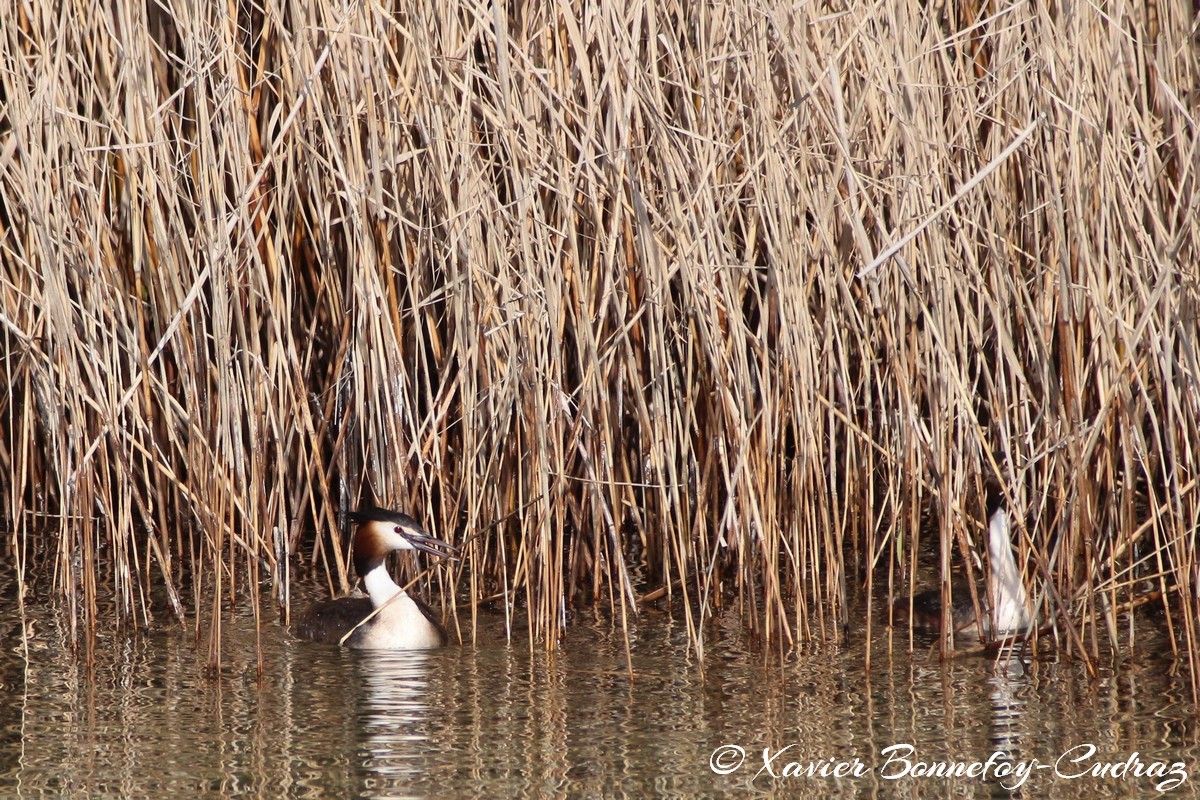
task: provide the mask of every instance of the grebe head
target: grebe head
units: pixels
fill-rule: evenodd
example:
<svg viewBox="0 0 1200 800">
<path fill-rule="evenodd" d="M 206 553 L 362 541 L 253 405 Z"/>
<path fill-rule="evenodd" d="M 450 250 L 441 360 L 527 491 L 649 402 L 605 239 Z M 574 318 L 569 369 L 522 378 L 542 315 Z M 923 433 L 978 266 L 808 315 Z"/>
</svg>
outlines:
<svg viewBox="0 0 1200 800">
<path fill-rule="evenodd" d="M 414 550 L 445 558 L 457 559 L 457 548 L 442 540 L 430 536 L 416 520 L 405 513 L 372 506 L 368 506 L 348 513 L 349 519 L 357 524 L 354 540 L 354 559 L 356 572 L 363 578 L 374 568 L 383 562 L 391 552 L 402 550 Z"/>
</svg>

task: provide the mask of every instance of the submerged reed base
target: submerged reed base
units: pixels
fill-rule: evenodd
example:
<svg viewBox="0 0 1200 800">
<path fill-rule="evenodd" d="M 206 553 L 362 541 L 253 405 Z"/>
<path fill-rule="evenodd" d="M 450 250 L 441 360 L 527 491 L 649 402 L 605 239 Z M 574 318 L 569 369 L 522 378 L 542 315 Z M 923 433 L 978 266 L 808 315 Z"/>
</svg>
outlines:
<svg viewBox="0 0 1200 800">
<path fill-rule="evenodd" d="M 703 655 L 706 618 L 735 609 L 769 649 L 783 652 L 879 619 L 849 619 L 848 584 L 907 595 L 923 549 L 947 581 L 978 538 L 983 480 L 998 479 L 1010 497 L 1021 575 L 1059 642 L 1086 661 L 1101 656 L 1096 630 L 1118 651 L 1133 639 L 1121 610 L 1154 592 L 1182 660 L 1198 675 L 1200 366 L 1195 88 L 1200 82 L 1190 3 L 1058 12 L 1042 5 L 762 9 L 714 4 L 476 4 L 415 0 L 397 6 L 284 3 L 215 5 L 170 16 L 163 6 L 13 4 L 0 43 L 0 465 L 5 554 L 21 573 L 20 591 L 64 596 L 72 630 L 86 633 L 101 613 L 139 625 L 171 615 L 203 631 L 208 663 L 220 668 L 222 616 L 245 603 L 272 625 L 300 566 L 311 567 L 338 593 L 348 588 L 347 541 L 338 511 L 371 501 L 411 512 L 432 534 L 464 546 L 461 566 L 436 573 L 418 592 L 446 603 L 469 634 L 479 601 L 526 607 L 529 639 L 554 647 L 569 608 L 598 604 L 628 628 L 645 602 L 670 602 Z"/>
</svg>

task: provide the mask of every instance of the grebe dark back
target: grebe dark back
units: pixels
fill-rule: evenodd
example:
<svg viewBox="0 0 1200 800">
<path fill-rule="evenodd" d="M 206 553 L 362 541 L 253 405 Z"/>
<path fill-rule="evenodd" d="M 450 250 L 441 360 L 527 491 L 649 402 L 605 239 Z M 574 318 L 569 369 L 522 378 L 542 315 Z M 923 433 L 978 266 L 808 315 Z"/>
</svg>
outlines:
<svg viewBox="0 0 1200 800">
<path fill-rule="evenodd" d="M 441 557 L 454 557 L 457 549 L 442 540 L 432 537 L 411 517 L 403 513 L 375 507 L 365 507 L 348 515 L 357 525 L 353 546 L 355 570 L 362 582 L 368 597 L 346 597 L 315 603 L 303 616 L 297 627 L 297 635 L 302 638 L 325 643 L 343 643 L 350 648 L 371 649 L 425 649 L 443 646 L 447 640 L 445 629 L 429 607 L 406 592 L 393 581 L 386 568 L 386 557 L 396 550 L 415 550 Z"/>
<path fill-rule="evenodd" d="M 990 518 L 988 544 L 989 563 L 986 577 L 988 608 L 982 627 L 983 638 L 994 639 L 1027 633 L 1032 626 L 1027 594 L 1013 555 L 1010 537 L 1010 527 L 1007 510 L 999 505 Z M 912 627 L 918 630 L 942 630 L 941 590 L 927 590 L 914 595 L 911 599 Z M 953 592 L 953 606 L 951 610 L 951 621 L 955 634 L 979 635 L 980 628 L 974 606 L 966 586 Z M 910 599 L 902 597 L 893 605 L 893 619 L 897 625 L 908 621 Z"/>
</svg>

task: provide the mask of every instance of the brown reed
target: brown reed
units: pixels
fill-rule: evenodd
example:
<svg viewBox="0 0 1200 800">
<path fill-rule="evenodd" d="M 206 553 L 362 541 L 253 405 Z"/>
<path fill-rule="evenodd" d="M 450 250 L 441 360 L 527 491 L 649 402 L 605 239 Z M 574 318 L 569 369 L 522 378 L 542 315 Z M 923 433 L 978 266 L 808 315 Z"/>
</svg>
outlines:
<svg viewBox="0 0 1200 800">
<path fill-rule="evenodd" d="M 73 631 L 89 631 L 104 607 L 136 626 L 166 612 L 206 632 L 209 664 L 220 667 L 220 622 L 232 603 L 260 609 L 263 582 L 287 612 L 290 554 L 317 566 L 333 590 L 348 586 L 339 512 L 366 499 L 411 511 L 439 536 L 469 542 L 461 569 L 433 578 L 448 608 L 471 617 L 485 598 L 527 610 L 528 639 L 554 645 L 568 609 L 598 603 L 627 626 L 642 604 L 660 599 L 680 610 L 701 653 L 707 617 L 732 605 L 773 649 L 840 637 L 849 619 L 847 582 L 888 580 L 890 592 L 907 592 L 923 520 L 937 534 L 943 579 L 976 534 L 981 482 L 996 478 L 1009 492 L 1025 567 L 1045 618 L 1085 660 L 1132 639 L 1118 612 L 1154 590 L 1196 686 L 1200 407 L 1197 337 L 1197 24 L 1191 3 L 1061 9 L 1051 4 L 846 6 L 680 3 L 299 3 L 266 4 L 6 4 L 0 57 L 0 351 L 7 387 L 0 395 L 7 553 L 27 582 L 43 575 L 64 596 Z"/>
</svg>

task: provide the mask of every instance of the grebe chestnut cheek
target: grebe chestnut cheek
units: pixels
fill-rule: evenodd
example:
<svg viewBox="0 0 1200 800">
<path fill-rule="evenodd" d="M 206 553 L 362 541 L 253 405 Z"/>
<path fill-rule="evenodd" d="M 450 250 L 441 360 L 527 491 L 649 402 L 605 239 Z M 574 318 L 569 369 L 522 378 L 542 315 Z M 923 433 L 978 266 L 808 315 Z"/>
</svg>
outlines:
<svg viewBox="0 0 1200 800">
<path fill-rule="evenodd" d="M 297 634 L 300 638 L 327 643 L 340 644 L 359 649 L 429 649 L 443 646 L 449 637 L 432 609 L 396 584 L 387 571 L 386 558 L 390 553 L 400 550 L 414 550 L 445 558 L 457 558 L 457 549 L 445 542 L 429 535 L 416 520 L 404 513 L 376 507 L 366 507 L 348 514 L 357 525 L 353 546 L 355 570 L 361 580 L 368 597 L 345 597 L 316 603 L 308 609 L 297 626 Z"/>
</svg>

